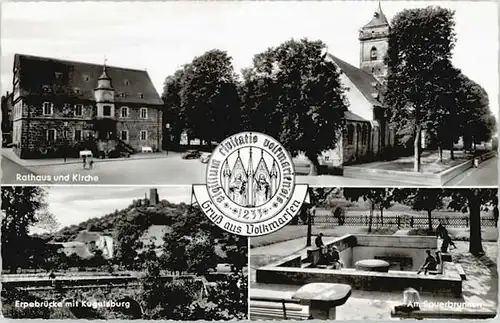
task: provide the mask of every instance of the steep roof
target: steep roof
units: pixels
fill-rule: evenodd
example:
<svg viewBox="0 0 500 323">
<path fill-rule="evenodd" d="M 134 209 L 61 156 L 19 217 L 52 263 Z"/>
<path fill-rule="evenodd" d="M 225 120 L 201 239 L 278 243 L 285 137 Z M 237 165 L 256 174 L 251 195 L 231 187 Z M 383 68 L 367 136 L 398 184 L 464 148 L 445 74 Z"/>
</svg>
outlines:
<svg viewBox="0 0 500 323">
<path fill-rule="evenodd" d="M 353 66 L 331 54 L 328 54 L 328 56 L 340 69 L 345 75 L 356 87 L 362 94 L 371 105 L 376 106 L 381 106 L 381 103 L 372 95 L 378 92 L 375 86 L 379 84 L 377 80 L 373 75 Z"/>
<path fill-rule="evenodd" d="M 353 121 L 368 122 L 370 121 L 350 111 L 345 111 L 344 116 L 346 120 Z"/>
<path fill-rule="evenodd" d="M 378 7 L 373 16 L 370 22 L 363 27 L 364 28 L 376 27 L 381 26 L 386 26 L 390 25 L 385 15 L 382 10 L 380 0 L 379 3 Z"/>
<path fill-rule="evenodd" d="M 63 82 L 66 87 L 79 90 L 79 94 L 75 95 L 79 99 L 94 100 L 94 90 L 97 86 L 97 80 L 103 73 L 103 65 L 27 55 L 21 54 L 15 54 L 15 66 L 20 68 L 20 82 L 21 88 L 28 91 L 40 89 L 44 86 L 55 84 Z M 106 66 L 106 71 L 112 81 L 112 85 L 115 91 L 115 102 L 120 103 L 129 103 L 155 105 L 162 105 L 163 103 L 151 80 L 147 71 L 111 66 Z M 123 93 L 123 97 L 119 94 Z"/>
</svg>

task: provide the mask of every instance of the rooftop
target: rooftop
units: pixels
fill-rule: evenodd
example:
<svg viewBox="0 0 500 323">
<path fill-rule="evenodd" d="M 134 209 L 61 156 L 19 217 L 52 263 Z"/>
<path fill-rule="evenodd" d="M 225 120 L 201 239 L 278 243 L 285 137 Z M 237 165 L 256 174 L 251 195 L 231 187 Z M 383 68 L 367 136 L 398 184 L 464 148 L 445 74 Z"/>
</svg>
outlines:
<svg viewBox="0 0 500 323">
<path fill-rule="evenodd" d="M 21 88 L 30 92 L 39 91 L 45 86 L 50 86 L 54 84 L 63 85 L 73 91 L 73 94 L 79 99 L 94 100 L 94 90 L 97 86 L 98 80 L 103 74 L 103 65 L 91 63 L 73 61 L 44 57 L 21 54 L 16 54 L 14 61 L 14 68 L 19 68 L 20 74 Z M 146 70 L 133 69 L 106 65 L 106 73 L 111 79 L 113 87 L 115 91 L 115 102 L 157 105 L 162 105 L 163 103 L 152 82 Z"/>
</svg>

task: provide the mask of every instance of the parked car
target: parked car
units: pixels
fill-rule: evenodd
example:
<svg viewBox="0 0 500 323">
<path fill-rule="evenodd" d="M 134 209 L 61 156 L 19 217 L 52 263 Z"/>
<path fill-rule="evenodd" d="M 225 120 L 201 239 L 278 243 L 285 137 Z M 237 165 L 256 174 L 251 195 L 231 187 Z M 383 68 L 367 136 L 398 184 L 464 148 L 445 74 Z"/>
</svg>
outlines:
<svg viewBox="0 0 500 323">
<path fill-rule="evenodd" d="M 199 151 L 195 150 L 188 150 L 182 155 L 182 159 L 196 159 L 200 158 L 201 153 Z"/>
<path fill-rule="evenodd" d="M 200 158 L 201 162 L 206 164 L 206 162 L 207 164 L 211 156 L 211 153 L 203 153 Z"/>
</svg>

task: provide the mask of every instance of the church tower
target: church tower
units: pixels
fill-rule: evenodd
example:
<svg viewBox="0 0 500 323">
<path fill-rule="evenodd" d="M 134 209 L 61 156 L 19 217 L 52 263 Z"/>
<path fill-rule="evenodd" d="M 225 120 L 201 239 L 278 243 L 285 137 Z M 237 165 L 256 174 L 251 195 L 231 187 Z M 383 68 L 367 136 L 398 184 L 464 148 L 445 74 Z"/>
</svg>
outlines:
<svg viewBox="0 0 500 323">
<path fill-rule="evenodd" d="M 360 68 L 365 71 L 373 75 L 378 81 L 383 81 L 387 74 L 387 67 L 384 63 L 384 58 L 387 52 L 388 48 L 389 24 L 387 19 L 382 10 L 380 1 L 379 1 L 377 10 L 375 12 L 370 22 L 361 28 L 359 33 L 360 49 Z"/>
</svg>

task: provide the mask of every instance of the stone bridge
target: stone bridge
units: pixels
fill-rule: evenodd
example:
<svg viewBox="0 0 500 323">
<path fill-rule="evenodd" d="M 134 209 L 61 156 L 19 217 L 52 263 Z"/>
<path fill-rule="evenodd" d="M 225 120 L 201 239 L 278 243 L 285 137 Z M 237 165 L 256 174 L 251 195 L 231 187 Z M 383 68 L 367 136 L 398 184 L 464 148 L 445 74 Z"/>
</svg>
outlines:
<svg viewBox="0 0 500 323">
<path fill-rule="evenodd" d="M 140 302 L 143 293 L 141 289 L 141 278 L 137 275 L 101 275 L 62 275 L 53 279 L 49 278 L 48 275 L 2 275 L 2 295 L 11 295 L 10 299 L 13 307 L 20 308 L 37 307 L 33 302 L 44 300 L 48 302 L 59 303 L 54 305 L 44 304 L 38 307 L 60 307 L 64 318 L 83 318 L 88 319 L 93 318 L 97 319 L 101 318 L 99 310 L 110 310 L 118 313 L 124 318 L 142 318 L 143 312 Z M 207 296 L 207 286 L 211 284 L 203 277 L 188 275 L 175 276 L 171 275 L 165 275 L 161 277 L 166 281 L 181 280 L 193 281 L 198 292 L 197 297 L 202 298 Z"/>
</svg>

